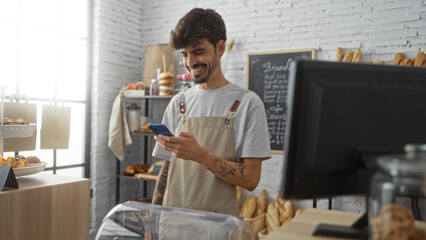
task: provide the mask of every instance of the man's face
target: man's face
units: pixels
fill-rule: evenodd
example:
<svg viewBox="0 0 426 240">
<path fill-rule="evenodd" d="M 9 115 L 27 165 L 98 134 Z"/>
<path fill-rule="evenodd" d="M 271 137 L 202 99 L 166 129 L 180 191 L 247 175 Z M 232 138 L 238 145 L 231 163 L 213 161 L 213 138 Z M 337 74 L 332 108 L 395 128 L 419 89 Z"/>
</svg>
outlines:
<svg viewBox="0 0 426 240">
<path fill-rule="evenodd" d="M 191 74 L 193 78 L 195 83 L 199 84 L 206 83 L 210 79 L 214 78 L 220 70 L 220 58 L 217 53 L 216 49 L 207 39 L 203 39 L 199 44 L 193 47 L 186 47 L 180 50 L 183 60 L 185 66 Z"/>
</svg>

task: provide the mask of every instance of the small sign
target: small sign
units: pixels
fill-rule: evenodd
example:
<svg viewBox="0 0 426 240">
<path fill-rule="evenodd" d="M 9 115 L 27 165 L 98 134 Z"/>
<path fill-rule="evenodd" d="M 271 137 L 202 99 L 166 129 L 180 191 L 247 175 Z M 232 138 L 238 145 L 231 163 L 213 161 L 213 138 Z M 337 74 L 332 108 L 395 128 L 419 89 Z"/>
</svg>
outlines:
<svg viewBox="0 0 426 240">
<path fill-rule="evenodd" d="M 156 176 L 158 175 L 162 167 L 162 165 L 155 165 L 153 170 L 152 174 Z"/>
<path fill-rule="evenodd" d="M 10 188 L 19 188 L 18 184 L 15 177 L 12 167 L 8 166 L 0 166 L 0 191 L 4 191 L 3 190 L 5 187 Z"/>
</svg>

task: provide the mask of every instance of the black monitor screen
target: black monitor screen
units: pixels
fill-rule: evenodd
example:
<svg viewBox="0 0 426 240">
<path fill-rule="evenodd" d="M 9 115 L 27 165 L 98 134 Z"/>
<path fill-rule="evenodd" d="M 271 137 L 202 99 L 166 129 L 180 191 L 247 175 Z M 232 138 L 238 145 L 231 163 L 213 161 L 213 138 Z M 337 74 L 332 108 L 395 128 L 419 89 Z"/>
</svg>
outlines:
<svg viewBox="0 0 426 240">
<path fill-rule="evenodd" d="M 284 198 L 314 198 L 346 195 L 365 194 L 368 188 L 367 181 L 366 166 L 375 156 L 403 152 L 404 145 L 408 143 L 426 143 L 426 68 L 418 67 L 403 67 L 383 65 L 313 61 L 299 61 L 294 64 L 289 85 L 288 108 L 288 120 L 286 132 L 286 142 L 284 152 L 284 166 L 281 193 Z"/>
</svg>

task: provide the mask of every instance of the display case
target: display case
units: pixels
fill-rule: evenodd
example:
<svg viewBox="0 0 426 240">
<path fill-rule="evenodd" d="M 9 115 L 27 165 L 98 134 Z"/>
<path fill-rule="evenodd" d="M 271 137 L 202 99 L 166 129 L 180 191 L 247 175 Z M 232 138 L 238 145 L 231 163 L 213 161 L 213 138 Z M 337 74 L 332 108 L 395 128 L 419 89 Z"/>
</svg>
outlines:
<svg viewBox="0 0 426 240">
<path fill-rule="evenodd" d="M 195 239 L 226 240 L 255 239 L 249 227 L 242 219 L 232 216 L 223 214 L 178 208 L 166 207 L 139 202 L 132 202 L 130 201 L 116 206 L 107 214 L 96 236 L 95 240 L 114 240 L 147 239 Z"/>
</svg>

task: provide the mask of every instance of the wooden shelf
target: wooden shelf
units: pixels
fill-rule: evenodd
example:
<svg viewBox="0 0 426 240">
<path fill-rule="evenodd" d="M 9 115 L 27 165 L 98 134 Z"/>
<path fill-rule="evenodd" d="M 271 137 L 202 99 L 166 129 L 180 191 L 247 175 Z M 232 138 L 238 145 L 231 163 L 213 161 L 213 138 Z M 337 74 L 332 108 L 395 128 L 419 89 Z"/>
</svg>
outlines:
<svg viewBox="0 0 426 240">
<path fill-rule="evenodd" d="M 153 136 L 155 135 L 151 132 L 145 132 L 135 131 L 130 133 L 132 134 L 130 135 L 139 136 Z"/>
<path fill-rule="evenodd" d="M 157 181 L 158 177 L 158 176 L 146 173 L 137 173 L 133 176 L 125 175 L 118 175 L 118 177 L 127 179 L 138 180 L 144 180 L 153 181 Z"/>
<path fill-rule="evenodd" d="M 126 96 L 123 98 L 130 99 L 170 99 L 174 97 L 175 95 L 162 96 L 156 95 L 154 96 L 150 95 L 146 95 L 144 96 Z"/>
</svg>

